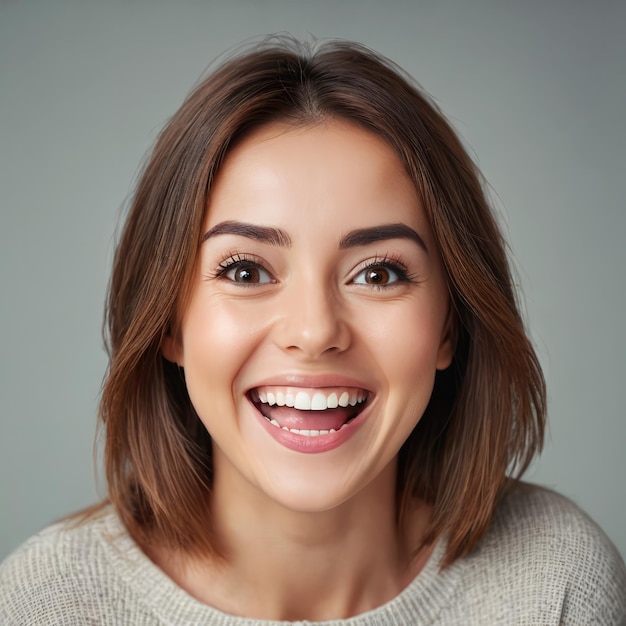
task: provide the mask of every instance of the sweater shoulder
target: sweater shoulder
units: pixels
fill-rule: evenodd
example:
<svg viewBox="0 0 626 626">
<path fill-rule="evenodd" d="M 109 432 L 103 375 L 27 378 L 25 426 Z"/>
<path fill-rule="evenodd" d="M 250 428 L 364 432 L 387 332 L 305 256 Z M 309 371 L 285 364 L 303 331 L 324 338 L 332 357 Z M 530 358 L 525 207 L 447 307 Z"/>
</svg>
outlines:
<svg viewBox="0 0 626 626">
<path fill-rule="evenodd" d="M 552 551 L 538 549 L 542 546 L 548 546 L 559 553 L 565 550 L 580 565 L 579 559 L 592 561 L 600 567 L 615 567 L 617 571 L 623 569 L 624 564 L 617 550 L 601 528 L 576 504 L 566 497 L 546 488 L 525 483 L 520 483 L 514 487 L 498 506 L 493 522 L 494 535 L 517 546 L 528 543 L 529 552 L 537 558 L 550 558 Z"/>
<path fill-rule="evenodd" d="M 525 595 L 526 601 L 551 605 L 551 610 L 559 612 L 563 624 L 585 624 L 589 623 L 620 624 L 626 619 L 626 567 L 618 551 L 600 527 L 572 501 L 548 489 L 522 483 L 513 488 L 499 505 L 488 533 L 478 549 L 478 560 L 487 559 L 498 566 L 491 568 L 495 583 L 501 591 L 508 586 L 517 586 L 519 599 Z"/>
<path fill-rule="evenodd" d="M 46 528 L 28 540 L 7 558 L 0 566 L 0 624 L 49 624 L 58 623 L 71 624 L 86 623 L 87 619 L 100 612 L 102 600 L 111 601 L 107 590 L 102 589 L 102 581 L 108 578 L 105 539 L 119 523 L 110 509 L 104 509 L 85 521 L 67 520 L 56 523 Z M 101 594 L 93 593 L 97 589 L 103 590 Z"/>
</svg>

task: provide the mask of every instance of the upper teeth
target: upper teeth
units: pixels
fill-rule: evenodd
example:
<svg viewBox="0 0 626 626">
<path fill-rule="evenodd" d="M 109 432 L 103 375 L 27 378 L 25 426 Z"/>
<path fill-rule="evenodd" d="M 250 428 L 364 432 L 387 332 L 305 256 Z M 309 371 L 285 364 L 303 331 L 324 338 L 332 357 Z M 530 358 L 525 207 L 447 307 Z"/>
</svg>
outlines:
<svg viewBox="0 0 626 626">
<path fill-rule="evenodd" d="M 301 390 L 297 391 L 274 391 L 256 390 L 252 393 L 254 399 L 271 406 L 285 406 L 292 407 L 298 410 L 323 410 L 341 407 L 355 406 L 366 399 L 366 392 L 362 390 L 349 390 L 327 392 L 321 391 L 309 392 Z"/>
</svg>

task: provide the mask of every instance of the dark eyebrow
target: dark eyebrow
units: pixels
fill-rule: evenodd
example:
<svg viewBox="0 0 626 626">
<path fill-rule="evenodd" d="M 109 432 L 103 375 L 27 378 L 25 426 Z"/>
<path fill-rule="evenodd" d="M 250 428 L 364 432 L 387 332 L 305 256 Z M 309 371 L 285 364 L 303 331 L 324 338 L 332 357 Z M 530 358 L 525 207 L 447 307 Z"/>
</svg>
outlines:
<svg viewBox="0 0 626 626">
<path fill-rule="evenodd" d="M 273 246 L 286 247 L 290 247 L 292 243 L 291 239 L 286 232 L 278 228 L 261 226 L 237 221 L 224 221 L 213 227 L 202 236 L 201 243 L 214 236 L 226 234 L 238 235 L 259 241 Z"/>
<path fill-rule="evenodd" d="M 340 242 L 340 249 L 363 246 L 383 240 L 399 238 L 412 240 L 420 246 L 428 254 L 428 250 L 423 240 L 415 230 L 402 223 L 393 223 L 373 227 L 354 230 L 343 236 Z"/>
</svg>

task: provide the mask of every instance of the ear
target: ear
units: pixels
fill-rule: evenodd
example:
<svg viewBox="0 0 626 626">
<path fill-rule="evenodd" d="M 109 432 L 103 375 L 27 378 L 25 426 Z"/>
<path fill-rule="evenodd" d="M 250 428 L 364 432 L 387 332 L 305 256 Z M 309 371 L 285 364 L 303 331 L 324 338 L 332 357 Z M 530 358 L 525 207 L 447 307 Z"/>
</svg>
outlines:
<svg viewBox="0 0 626 626">
<path fill-rule="evenodd" d="M 161 345 L 161 352 L 165 359 L 182 367 L 183 365 L 183 351 L 181 339 L 174 336 L 168 332 L 163 339 Z"/>
<path fill-rule="evenodd" d="M 458 332 L 458 324 L 456 316 L 453 311 L 453 308 L 450 304 L 445 325 L 443 330 L 440 344 L 437 356 L 437 362 L 436 366 L 437 370 L 444 370 L 449 367 L 455 354 Z"/>
</svg>

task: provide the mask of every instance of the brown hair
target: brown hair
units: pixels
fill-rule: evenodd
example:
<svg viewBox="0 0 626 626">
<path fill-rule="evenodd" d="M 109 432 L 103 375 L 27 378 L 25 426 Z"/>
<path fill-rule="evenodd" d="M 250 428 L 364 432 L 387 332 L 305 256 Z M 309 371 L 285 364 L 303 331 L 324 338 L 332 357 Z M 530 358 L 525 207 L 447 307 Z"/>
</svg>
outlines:
<svg viewBox="0 0 626 626">
<path fill-rule="evenodd" d="M 224 63 L 194 90 L 161 133 L 139 182 L 116 252 L 106 311 L 110 364 L 101 399 L 100 415 L 106 429 L 105 464 L 109 495 L 128 530 L 139 543 L 168 545 L 188 553 L 209 554 L 216 549 L 210 535 L 211 439 L 192 407 L 181 372 L 161 355 L 160 347 L 166 334 L 175 332 L 189 292 L 212 182 L 229 148 L 249 130 L 272 121 L 311 125 L 332 118 L 348 120 L 383 138 L 397 151 L 417 189 L 438 244 L 457 321 L 457 343 L 452 366 L 436 375 L 434 391 L 425 413 L 399 453 L 398 512 L 401 521 L 412 498 L 419 495 L 433 505 L 433 515 L 424 541 L 429 544 L 445 532 L 448 540 L 446 564 L 467 553 L 487 529 L 495 507 L 509 482 L 521 475 L 542 445 L 545 414 L 545 386 L 539 363 L 523 328 L 502 237 L 486 199 L 480 174 L 440 111 L 411 79 L 388 60 L 358 44 L 333 40 L 311 48 L 288 39 L 273 38 Z"/>
</svg>

